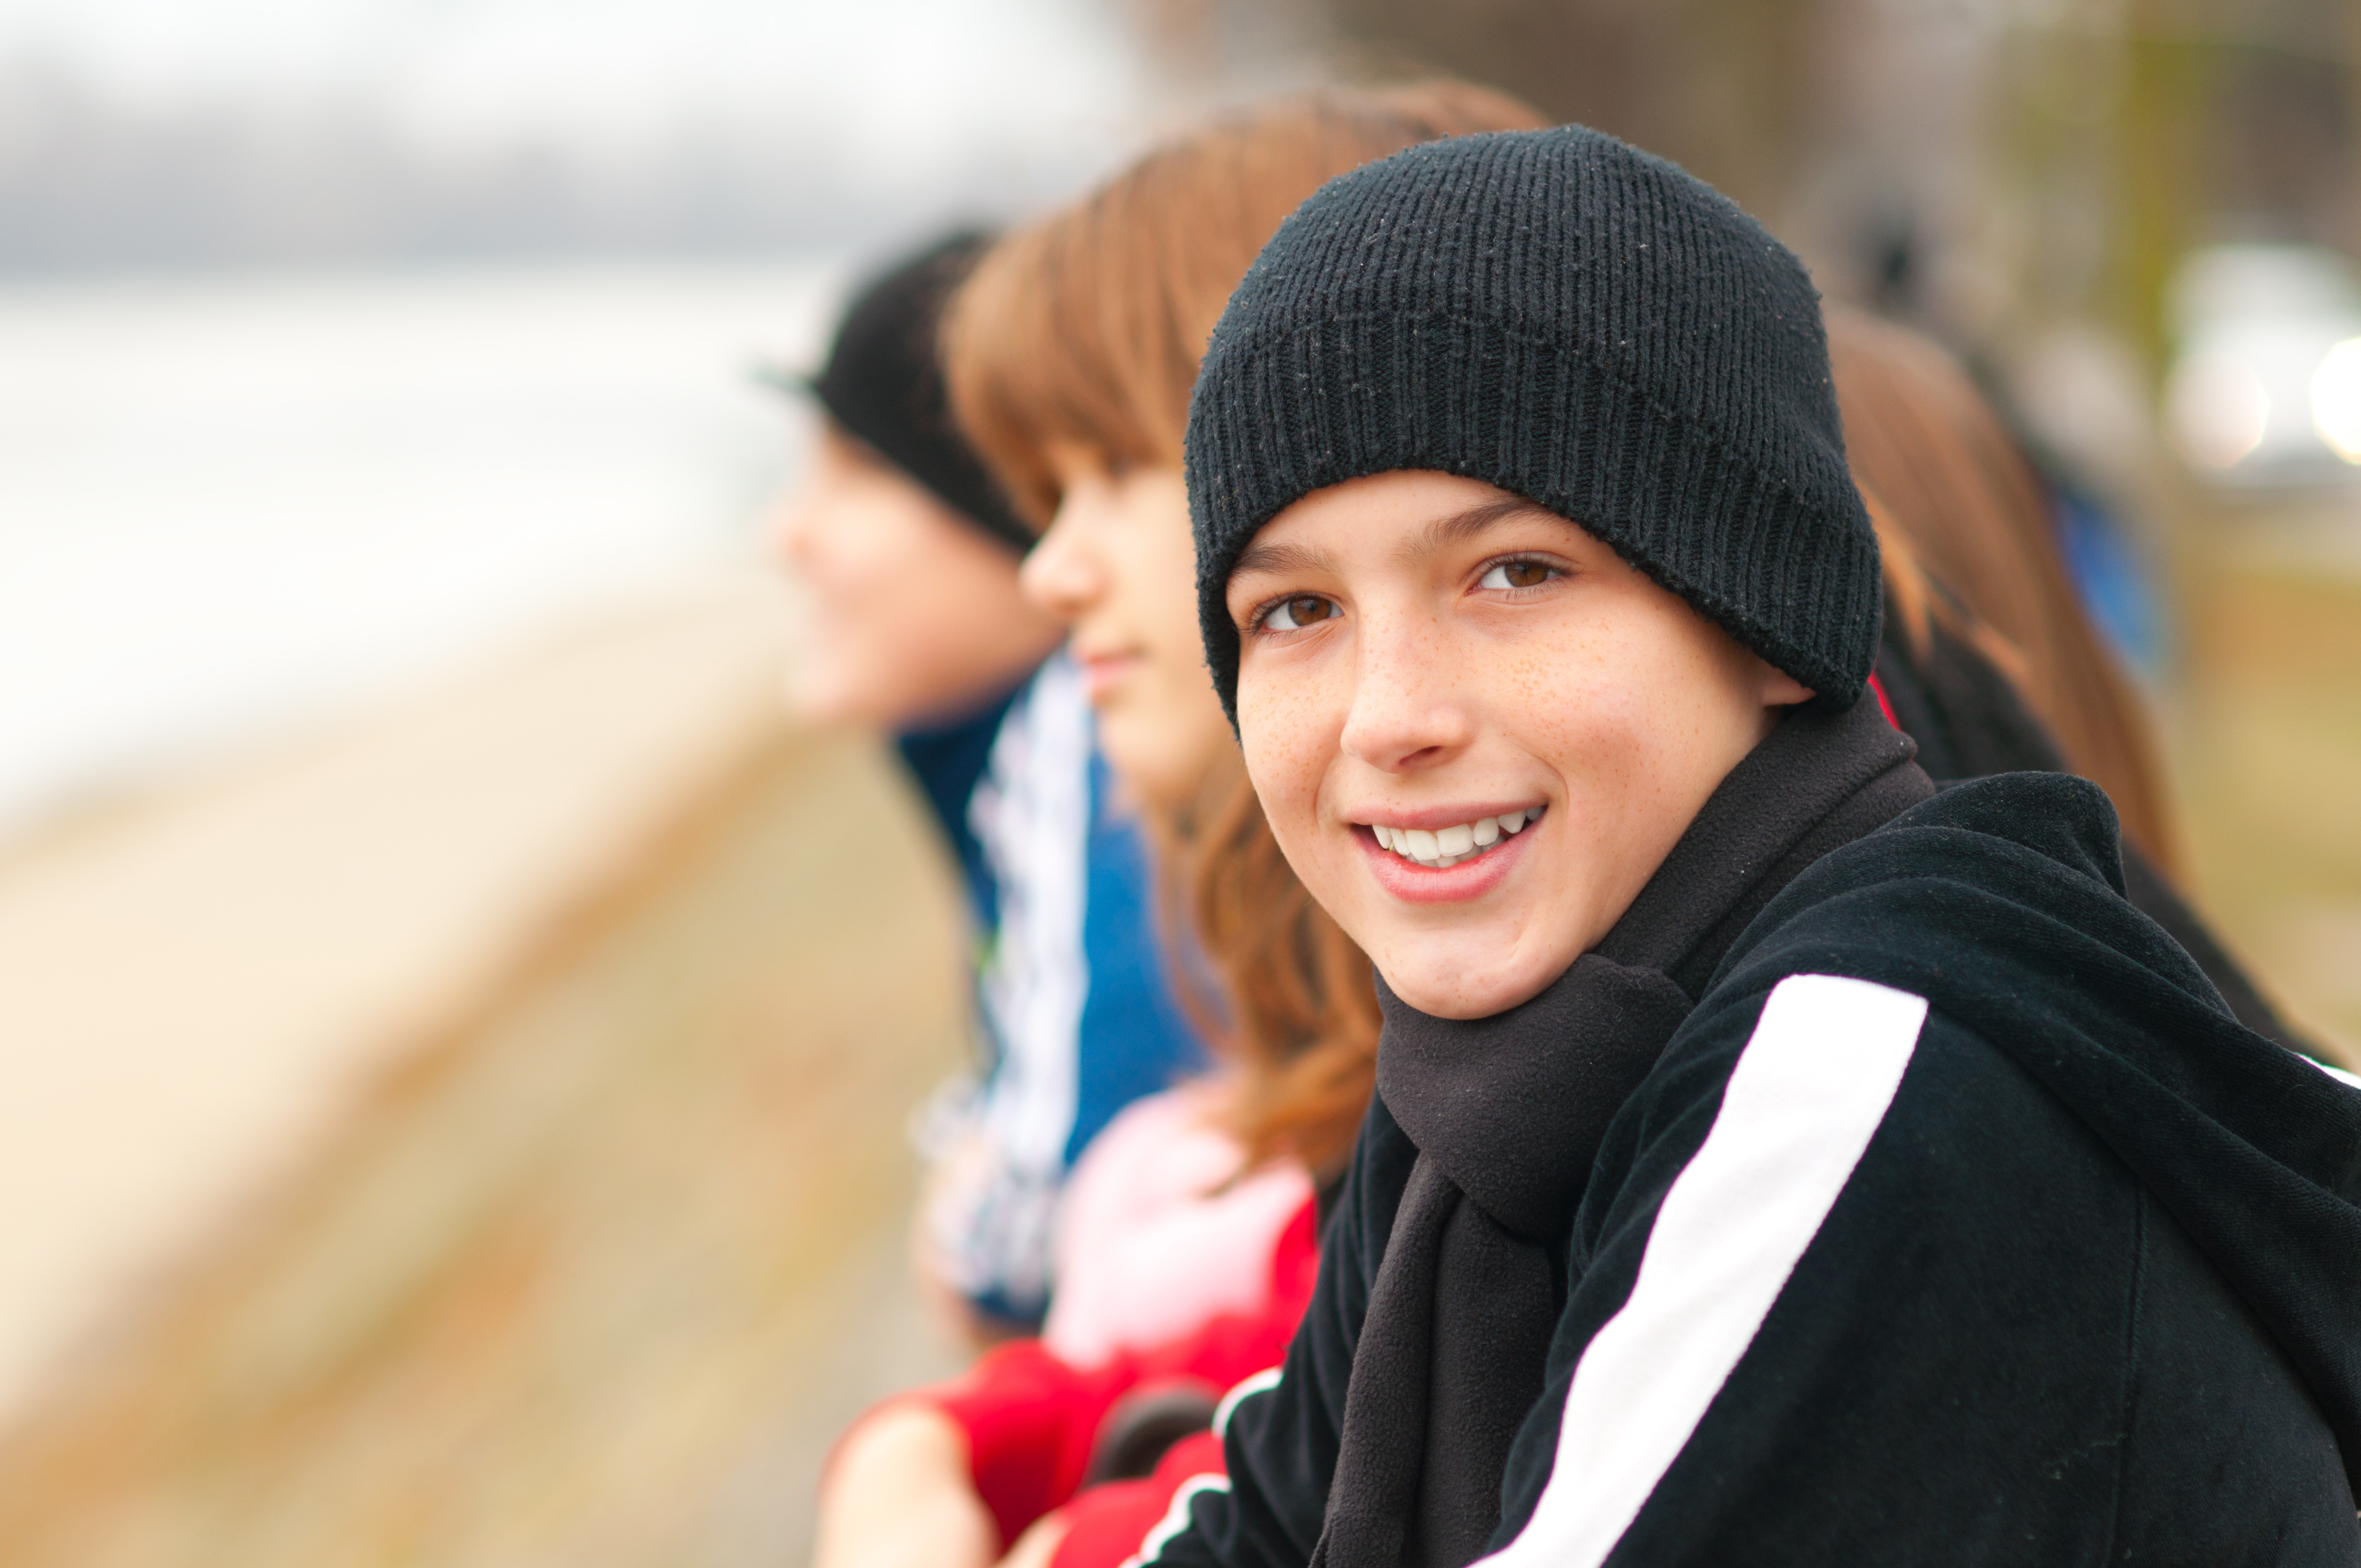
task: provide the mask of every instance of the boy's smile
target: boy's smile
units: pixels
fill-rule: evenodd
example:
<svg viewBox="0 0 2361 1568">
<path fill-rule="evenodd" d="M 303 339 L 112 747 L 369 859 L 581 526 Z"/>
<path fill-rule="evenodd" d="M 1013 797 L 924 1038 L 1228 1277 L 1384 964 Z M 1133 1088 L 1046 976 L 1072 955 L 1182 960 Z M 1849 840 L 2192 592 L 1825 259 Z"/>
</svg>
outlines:
<svg viewBox="0 0 2361 1568">
<path fill-rule="evenodd" d="M 1467 817 L 1431 828 L 1412 820 L 1375 821 L 1368 825 L 1374 840 L 1382 848 L 1422 867 L 1439 870 L 1478 858 L 1522 830 L 1529 821 L 1536 821 L 1545 807 L 1537 805 L 1493 813 L 1465 814 L 1445 810 L 1411 814 L 1430 822 L 1438 817 Z"/>
<path fill-rule="evenodd" d="M 1451 904 L 1477 899 L 1499 884 L 1540 839 L 1542 806 L 1482 817 L 1433 830 L 1374 824 L 1357 835 L 1371 861 L 1370 872 L 1381 888 L 1398 899 L 1413 904 Z M 1447 812 L 1397 814 L 1408 818 L 1454 815 Z"/>
<path fill-rule="evenodd" d="M 1239 557 L 1225 598 L 1242 641 L 1237 709 L 1247 763 L 1275 833 L 1298 873 L 1411 1005 L 1444 1017 L 1486 1017 L 1533 996 L 1602 937 L 1643 886 L 1721 778 L 1776 724 L 1780 707 L 1811 696 L 1573 523 L 1481 481 L 1423 471 L 1394 471 L 1314 491 L 1274 518 Z"/>
</svg>

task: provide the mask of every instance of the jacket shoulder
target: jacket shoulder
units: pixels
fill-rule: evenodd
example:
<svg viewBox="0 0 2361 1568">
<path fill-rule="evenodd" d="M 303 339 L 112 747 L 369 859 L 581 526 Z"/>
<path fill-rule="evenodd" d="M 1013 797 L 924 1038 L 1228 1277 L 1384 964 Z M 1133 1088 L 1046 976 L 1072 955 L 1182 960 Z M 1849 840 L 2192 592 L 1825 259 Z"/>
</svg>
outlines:
<svg viewBox="0 0 2361 1568">
<path fill-rule="evenodd" d="M 2070 773 L 2032 772 L 2000 774 L 1948 784 L 1879 831 L 1944 830 L 1976 835 L 2002 847 L 2038 857 L 2106 885 L 2120 895 L 2125 890 L 2120 821 L 2111 800 L 2099 785 Z"/>
<path fill-rule="evenodd" d="M 1916 992 L 1977 1027 L 1988 1003 L 2004 997 L 2049 1001 L 2088 1017 L 2122 1003 L 2152 1018 L 2191 1008 L 2228 1023 L 2228 1007 L 2194 959 L 2126 899 L 2120 833 L 2113 806 L 2099 786 L 2068 774 L 2017 773 L 1953 784 L 1878 829 L 1820 858 L 1772 900 L 1725 956 L 1706 991 L 1766 991 L 1784 972 L 1848 973 Z"/>
<path fill-rule="evenodd" d="M 1539 1568 L 1594 1514 L 1623 1535 L 1608 1563 L 2047 1561 L 2167 1561 L 2175 1531 L 2224 1549 L 2207 1562 L 2350 1562 L 2356 1541 L 2337 1447 L 2290 1357 L 2103 1136 L 2011 1054 L 1918 997 L 1843 976 L 1794 975 L 1762 996 L 1727 996 L 1686 1025 L 1612 1135 L 1576 1235 L 1580 1259 L 1543 1409 L 1511 1459 L 1503 1530 Z M 2256 1486 L 2224 1502 L 2218 1452 L 2190 1431 L 2229 1431 L 2257 1442 Z M 2158 1526 L 2125 1534 L 2128 1513 L 2158 1515 Z M 2332 1549 L 2279 1558 L 2270 1543 Z M 1653 1445 L 1650 1467 L 1632 1475 L 1631 1454 Z"/>
</svg>

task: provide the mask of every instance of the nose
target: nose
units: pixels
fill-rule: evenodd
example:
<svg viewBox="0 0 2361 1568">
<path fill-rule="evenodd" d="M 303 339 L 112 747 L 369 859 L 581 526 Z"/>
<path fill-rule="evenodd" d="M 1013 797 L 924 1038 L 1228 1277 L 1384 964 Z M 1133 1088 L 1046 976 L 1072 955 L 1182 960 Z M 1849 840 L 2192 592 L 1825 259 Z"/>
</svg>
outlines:
<svg viewBox="0 0 2361 1568">
<path fill-rule="evenodd" d="M 1345 753 L 1378 771 L 1390 773 L 1417 772 L 1444 762 L 1464 750 L 1473 738 L 1474 725 L 1455 693 L 1456 681 L 1440 628 L 1431 615 L 1364 605 L 1356 629 L 1354 692 L 1339 741 Z"/>
<path fill-rule="evenodd" d="M 1079 620 L 1106 592 L 1106 572 L 1090 545 L 1087 521 L 1071 499 L 1061 505 L 1051 524 L 1027 554 L 1020 569 L 1019 588 L 1028 601 L 1066 624 Z"/>
</svg>

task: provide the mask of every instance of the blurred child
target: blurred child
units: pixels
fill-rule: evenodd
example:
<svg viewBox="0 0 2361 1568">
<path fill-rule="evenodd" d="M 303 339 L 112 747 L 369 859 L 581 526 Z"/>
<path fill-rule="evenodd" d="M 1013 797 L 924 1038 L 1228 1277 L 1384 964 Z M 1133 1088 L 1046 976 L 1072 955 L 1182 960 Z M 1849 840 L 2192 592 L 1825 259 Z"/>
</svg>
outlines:
<svg viewBox="0 0 2361 1568">
<path fill-rule="evenodd" d="M 954 403 L 981 449 L 1020 501 L 1051 520 L 1022 574 L 1027 594 L 1070 626 L 1112 766 L 1141 798 L 1176 883 L 1243 780 L 1233 736 L 1206 673 L 1188 585 L 1194 579 L 1180 447 L 1199 348 L 1255 252 L 1292 207 L 1325 180 L 1391 150 L 1439 137 L 1540 123 L 1529 107 L 1485 89 L 1441 82 L 1381 92 L 1331 92 L 1281 101 L 1155 151 L 1079 205 L 1013 235 L 982 262 L 954 308 L 949 338 Z M 1102 1180 L 1079 1180 L 1060 1240 L 1064 1286 L 1043 1334 L 1048 1348 L 1088 1365 L 1114 1349 L 1154 1346 L 1213 1311 L 1254 1310 L 1258 1303 L 1234 1287 L 1262 1279 L 1272 1243 L 1309 1193 L 1302 1164 L 1244 1162 L 1235 1134 L 1236 1073 L 1196 1091 L 1142 1102 L 1092 1152 Z M 1164 1163 L 1189 1180 L 1132 1183 L 1133 1202 L 1110 1192 L 1119 1163 L 1130 1172 Z"/>
<path fill-rule="evenodd" d="M 988 1062 L 980 1084 L 939 1108 L 929 1137 L 937 1162 L 919 1224 L 921 1266 L 974 1335 L 988 1340 L 1034 1326 L 1049 1299 L 1051 1219 L 1071 1161 L 1120 1107 L 1202 1066 L 1202 1047 L 1164 977 L 1142 844 L 1127 816 L 1113 806 L 1078 669 L 1052 652 L 1063 630 L 1019 595 L 1018 564 L 1032 537 L 957 432 L 948 411 L 937 344 L 944 304 L 988 242 L 966 233 L 940 241 L 867 282 L 848 309 L 823 368 L 806 384 L 826 416 L 812 466 L 776 524 L 778 550 L 810 598 L 807 645 L 791 673 L 791 696 L 807 718 L 889 728 L 961 863 L 983 945 L 977 988 Z"/>
</svg>

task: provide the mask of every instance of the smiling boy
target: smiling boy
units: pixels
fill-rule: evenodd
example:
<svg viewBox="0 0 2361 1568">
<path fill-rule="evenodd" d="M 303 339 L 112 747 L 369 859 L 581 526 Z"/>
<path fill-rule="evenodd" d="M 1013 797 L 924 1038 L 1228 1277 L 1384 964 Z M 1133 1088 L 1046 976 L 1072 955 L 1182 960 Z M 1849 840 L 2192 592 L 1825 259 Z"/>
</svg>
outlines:
<svg viewBox="0 0 2361 1568">
<path fill-rule="evenodd" d="M 1207 656 L 1275 834 L 1304 883 L 1377 963 L 1387 1022 L 1374 1105 L 1325 1242 L 1319 1289 L 1283 1372 L 1234 1393 L 1225 1433 L 1231 1479 L 1185 1500 L 1149 1560 L 1246 1565 L 1955 1563 L 2361 1563 L 2361 1091 L 2240 1027 L 2187 956 L 2124 901 L 2114 812 L 2094 786 L 2058 775 L 2018 774 L 1936 791 L 1863 690 L 1879 633 L 1877 547 L 1845 466 L 1816 296 L 1799 264 L 1732 205 L 1677 170 L 1577 126 L 1430 145 L 1331 183 L 1282 227 L 1235 297 L 1206 354 L 1191 415 L 1188 466 Z"/>
</svg>

